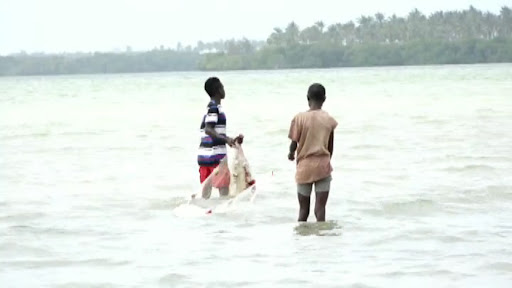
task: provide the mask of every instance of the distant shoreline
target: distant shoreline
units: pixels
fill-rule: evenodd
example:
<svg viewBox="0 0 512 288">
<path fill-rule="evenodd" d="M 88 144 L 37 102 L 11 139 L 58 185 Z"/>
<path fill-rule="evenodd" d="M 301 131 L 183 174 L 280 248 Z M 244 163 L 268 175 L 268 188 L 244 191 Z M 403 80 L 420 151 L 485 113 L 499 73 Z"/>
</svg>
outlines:
<svg viewBox="0 0 512 288">
<path fill-rule="evenodd" d="M 30 54 L 22 53 L 6 56 L 0 56 L 0 76 L 24 76 L 57 75 L 140 73 L 176 72 L 269 71 L 297 69 L 316 69 L 335 68 L 415 66 L 456 64 L 495 64 L 512 62 L 512 9 L 503 6 L 499 14 L 480 11 L 471 6 L 465 11 L 440 11 L 427 16 L 416 9 L 412 11 L 405 17 L 398 17 L 394 15 L 387 17 L 380 13 L 370 16 L 362 16 L 355 21 L 344 23 L 336 23 L 327 27 L 320 21 L 301 30 L 294 22 L 289 23 L 285 29 L 275 28 L 265 41 L 251 41 L 247 39 L 219 41 L 208 43 L 198 42 L 196 47 L 178 45 L 174 50 L 161 46 L 150 51 L 135 52 L 129 47 L 122 53 L 105 52 L 52 54 Z"/>
<path fill-rule="evenodd" d="M 152 74 L 161 74 L 172 73 L 181 74 L 186 73 L 209 74 L 219 74 L 237 72 L 243 73 L 244 72 L 274 72 L 289 71 L 312 70 L 317 70 L 321 71 L 330 70 L 353 69 L 362 68 L 379 68 L 383 69 L 388 68 L 414 68 L 433 67 L 431 68 L 439 67 L 476 66 L 483 65 L 481 66 L 490 65 L 512 65 L 512 61 L 510 62 L 496 62 L 474 63 L 446 64 L 421 64 L 399 65 L 362 66 L 317 68 L 292 68 L 270 69 L 255 69 L 233 70 L 194 70 L 156 71 L 134 72 L 88 73 L 77 73 L 55 74 L 44 74 L 22 75 L 0 75 L 0 79 L 4 78 L 31 77 L 54 77 L 77 76 L 125 75 Z"/>
</svg>

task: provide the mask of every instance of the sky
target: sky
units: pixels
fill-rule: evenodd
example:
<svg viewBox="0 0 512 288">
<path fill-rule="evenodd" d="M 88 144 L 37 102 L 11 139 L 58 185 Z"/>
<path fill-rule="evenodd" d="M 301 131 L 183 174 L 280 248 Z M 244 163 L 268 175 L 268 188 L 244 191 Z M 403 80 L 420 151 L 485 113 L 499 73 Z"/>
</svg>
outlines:
<svg viewBox="0 0 512 288">
<path fill-rule="evenodd" d="M 265 40 L 276 27 L 284 27 L 293 20 L 301 27 L 309 26 L 317 21 L 323 21 L 326 25 L 354 20 L 363 15 L 373 15 L 379 11 L 387 16 L 394 14 L 404 16 L 415 8 L 426 14 L 441 10 L 459 10 L 466 9 L 471 5 L 480 10 L 498 13 L 503 5 L 512 7 L 512 0 L 358 0 L 354 1 L 332 0 L 260 0 L 254 1 L 238 0 L 62 0 L 0 0 L 0 55 L 4 55 L 24 51 L 28 53 L 40 52 L 51 53 L 125 50 L 128 45 L 135 50 L 148 50 L 161 45 L 174 48 L 178 42 L 193 46 L 200 40 L 205 42 L 226 39 L 247 37 L 256 40 Z"/>
</svg>

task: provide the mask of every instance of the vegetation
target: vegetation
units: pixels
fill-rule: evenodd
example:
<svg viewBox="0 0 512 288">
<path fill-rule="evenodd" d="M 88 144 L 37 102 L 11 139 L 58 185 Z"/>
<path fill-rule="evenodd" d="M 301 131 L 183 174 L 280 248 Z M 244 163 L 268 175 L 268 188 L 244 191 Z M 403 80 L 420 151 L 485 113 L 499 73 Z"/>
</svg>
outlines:
<svg viewBox="0 0 512 288">
<path fill-rule="evenodd" d="M 180 44 L 174 49 L 160 48 L 145 52 L 133 52 L 129 49 L 122 53 L 98 53 L 55 55 L 34 54 L 28 55 L 24 53 L 0 57 L 0 75 L 68 74 L 81 73 L 157 72 L 162 71 L 264 69 L 343 67 L 352 66 L 447 64 L 459 64 L 501 62 L 512 62 L 512 9 L 503 6 L 499 14 L 479 11 L 472 6 L 462 11 L 437 12 L 427 16 L 416 9 L 412 11 L 405 17 L 398 17 L 394 15 L 387 17 L 380 13 L 370 16 L 361 16 L 356 22 L 338 23 L 326 27 L 322 21 L 301 30 L 294 22 L 288 24 L 285 29 L 275 28 L 266 41 L 232 40 L 209 43 L 198 42 L 196 46 L 183 48 Z"/>
</svg>

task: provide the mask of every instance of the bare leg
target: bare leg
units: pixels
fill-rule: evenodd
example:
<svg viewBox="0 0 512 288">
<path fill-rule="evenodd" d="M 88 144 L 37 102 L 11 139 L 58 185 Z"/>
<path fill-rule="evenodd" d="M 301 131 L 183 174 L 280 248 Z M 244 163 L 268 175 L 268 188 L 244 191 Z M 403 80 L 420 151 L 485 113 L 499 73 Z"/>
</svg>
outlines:
<svg viewBox="0 0 512 288">
<path fill-rule="evenodd" d="M 307 222 L 310 210 L 310 198 L 309 196 L 305 196 L 299 193 L 298 194 L 298 199 L 300 207 L 299 210 L 299 214 L 298 221 L 301 222 Z"/>
<path fill-rule="evenodd" d="M 207 185 L 203 186 L 202 194 L 202 198 L 207 199 L 209 199 L 211 195 L 211 193 L 212 187 L 210 185 Z"/>
<path fill-rule="evenodd" d="M 315 204 L 315 215 L 318 223 L 319 222 L 325 222 L 326 206 L 329 194 L 329 190 L 324 192 L 315 192 L 316 197 Z"/>
<path fill-rule="evenodd" d="M 228 196 L 229 192 L 229 187 L 224 187 L 226 188 L 219 188 L 219 192 L 220 196 Z"/>
</svg>

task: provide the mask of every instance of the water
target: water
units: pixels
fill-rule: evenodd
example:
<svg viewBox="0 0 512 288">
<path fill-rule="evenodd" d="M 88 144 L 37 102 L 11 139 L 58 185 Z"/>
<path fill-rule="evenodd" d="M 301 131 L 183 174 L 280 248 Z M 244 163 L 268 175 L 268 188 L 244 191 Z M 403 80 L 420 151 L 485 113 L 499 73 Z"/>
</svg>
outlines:
<svg viewBox="0 0 512 288">
<path fill-rule="evenodd" d="M 227 95 L 225 104 L 230 134 L 241 132 L 247 137 L 243 147 L 258 182 L 258 195 L 253 204 L 241 205 L 229 213 L 198 217 L 177 217 L 172 210 L 185 202 L 184 198 L 198 187 L 199 174 L 195 161 L 201 115 L 208 101 L 202 86 L 209 73 L 182 73 L 0 78 L 0 287 L 433 287 L 512 287 L 512 64 L 499 65 L 442 66 L 216 73 L 225 84 Z M 334 172 L 326 223 L 296 224 L 298 206 L 293 179 L 295 165 L 287 160 L 287 131 L 293 114 L 305 109 L 307 85 L 319 81 L 328 88 L 325 109 L 338 120 L 333 160 Z"/>
</svg>

